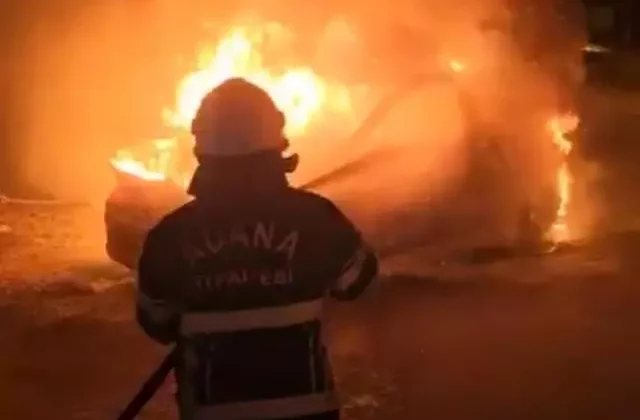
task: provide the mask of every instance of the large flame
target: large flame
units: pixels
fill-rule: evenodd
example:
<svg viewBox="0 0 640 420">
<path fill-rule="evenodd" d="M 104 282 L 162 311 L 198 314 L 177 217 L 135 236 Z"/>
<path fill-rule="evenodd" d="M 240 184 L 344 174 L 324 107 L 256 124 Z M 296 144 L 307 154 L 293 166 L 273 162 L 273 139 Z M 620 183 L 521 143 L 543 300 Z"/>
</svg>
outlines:
<svg viewBox="0 0 640 420">
<path fill-rule="evenodd" d="M 175 111 L 165 111 L 166 122 L 172 126 L 188 129 L 204 95 L 213 88 L 227 79 L 234 77 L 242 77 L 265 89 L 287 116 L 287 134 L 293 136 L 301 134 L 307 127 L 313 117 L 319 110 L 325 101 L 327 92 L 325 82 L 309 67 L 294 67 L 278 73 L 272 72 L 263 66 L 263 60 L 258 47 L 263 35 L 262 31 L 252 31 L 248 28 L 234 28 L 225 36 L 212 53 L 206 51 L 201 54 L 199 70 L 186 76 L 179 85 Z"/>
<path fill-rule="evenodd" d="M 306 133 L 314 121 L 319 119 L 324 111 L 329 110 L 345 113 L 351 109 L 350 97 L 346 88 L 326 82 L 309 66 L 292 66 L 284 68 L 272 69 L 265 65 L 261 48 L 274 25 L 264 25 L 257 27 L 235 27 L 228 31 L 214 48 L 206 49 L 199 54 L 197 70 L 185 76 L 177 87 L 175 107 L 164 110 L 164 122 L 169 126 L 185 133 L 184 139 L 157 140 L 153 142 L 153 149 L 144 153 L 134 153 L 128 149 L 119 150 L 111 163 L 119 171 L 150 181 L 172 180 L 182 183 L 190 174 L 175 173 L 172 162 L 180 141 L 189 141 L 188 131 L 192 120 L 204 96 L 213 88 L 229 78 L 242 77 L 266 90 L 286 116 L 287 124 L 285 130 L 288 136 L 293 139 Z"/>
</svg>

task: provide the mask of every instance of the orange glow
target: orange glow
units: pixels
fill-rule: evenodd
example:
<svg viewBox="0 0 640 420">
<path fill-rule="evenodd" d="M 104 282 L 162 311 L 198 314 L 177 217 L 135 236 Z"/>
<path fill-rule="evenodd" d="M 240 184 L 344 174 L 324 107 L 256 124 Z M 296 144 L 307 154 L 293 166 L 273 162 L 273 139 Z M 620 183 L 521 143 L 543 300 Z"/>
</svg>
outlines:
<svg viewBox="0 0 640 420">
<path fill-rule="evenodd" d="M 225 34 L 215 47 L 203 50 L 199 55 L 197 70 L 185 76 L 177 86 L 175 106 L 163 111 L 164 124 L 179 131 L 188 132 L 192 120 L 204 96 L 213 88 L 229 78 L 242 77 L 266 90 L 286 116 L 287 122 L 285 132 L 293 140 L 308 133 L 312 124 L 321 119 L 323 111 L 330 110 L 348 114 L 351 108 L 350 94 L 346 88 L 326 82 L 309 66 L 294 66 L 273 70 L 266 67 L 260 50 L 269 29 L 274 27 L 266 24 L 258 27 L 235 27 Z M 173 174 L 173 163 L 177 149 L 192 149 L 179 143 L 190 137 L 186 134 L 183 139 L 156 140 L 152 151 L 146 153 L 144 157 L 130 149 L 124 149 L 117 152 L 111 163 L 118 170 L 150 181 L 171 179 L 182 184 L 190 174 Z"/>
<path fill-rule="evenodd" d="M 459 73 L 463 72 L 466 68 L 465 64 L 462 61 L 454 59 L 449 61 L 449 65 L 451 69 L 452 70 L 457 73 Z"/>
<path fill-rule="evenodd" d="M 174 105 L 162 112 L 164 124 L 180 133 L 178 138 L 154 140 L 145 151 L 130 149 L 119 150 L 111 162 L 117 170 L 149 181 L 161 181 L 170 180 L 186 187 L 195 166 L 177 169 L 180 151 L 191 153 L 190 125 L 203 97 L 213 88 L 231 77 L 242 77 L 265 89 L 284 113 L 287 120 L 286 133 L 295 145 L 296 139 L 308 135 L 329 111 L 333 115 L 349 115 L 353 113 L 352 101 L 354 97 L 348 87 L 332 83 L 322 77 L 311 66 L 278 64 L 278 66 L 267 66 L 263 50 L 269 30 L 274 25 L 266 23 L 258 26 L 241 26 L 232 28 L 212 47 L 202 50 L 199 55 L 195 71 L 185 75 L 177 85 Z M 556 191 L 559 201 L 554 222 L 546 235 L 556 244 L 569 240 L 571 235 L 568 222 L 569 205 L 571 201 L 571 187 L 573 179 L 566 159 L 574 146 L 566 136 L 577 128 L 579 120 L 575 114 L 552 117 L 547 124 L 553 143 L 564 158 L 556 170 Z M 444 62 L 453 73 L 463 73 L 469 69 L 469 63 L 456 58 Z"/>
<path fill-rule="evenodd" d="M 235 77 L 242 77 L 264 88 L 288 117 L 287 134 L 293 136 L 302 133 L 323 104 L 327 93 L 325 83 L 309 67 L 294 67 L 280 73 L 271 72 L 262 66 L 262 58 L 256 46 L 260 41 L 261 34 L 257 32 L 252 33 L 248 28 L 237 28 L 230 31 L 217 46 L 213 55 L 208 51 L 201 52 L 199 70 L 186 76 L 179 84 L 175 110 L 165 110 L 166 123 L 171 126 L 188 129 L 204 95 L 228 78 Z"/>
<path fill-rule="evenodd" d="M 119 171 L 133 175 L 145 180 L 152 181 L 162 181 L 167 179 L 167 175 L 170 170 L 170 164 L 173 151 L 176 146 L 176 139 L 155 139 L 152 144 L 153 150 L 152 156 L 145 161 L 137 160 L 134 155 L 130 150 L 124 149 L 117 151 L 116 155 L 111 161 L 113 166 Z"/>
<path fill-rule="evenodd" d="M 569 208 L 571 201 L 571 188 L 573 181 L 573 177 L 566 159 L 573 149 L 573 144 L 566 136 L 578 128 L 579 122 L 579 118 L 574 114 L 568 114 L 552 118 L 548 123 L 548 128 L 552 135 L 552 139 L 554 143 L 563 156 L 563 160 L 556 172 L 556 190 L 558 195 L 559 201 L 555 220 L 548 233 L 549 238 L 555 243 L 566 242 L 571 238 L 571 233 L 568 222 Z"/>
</svg>

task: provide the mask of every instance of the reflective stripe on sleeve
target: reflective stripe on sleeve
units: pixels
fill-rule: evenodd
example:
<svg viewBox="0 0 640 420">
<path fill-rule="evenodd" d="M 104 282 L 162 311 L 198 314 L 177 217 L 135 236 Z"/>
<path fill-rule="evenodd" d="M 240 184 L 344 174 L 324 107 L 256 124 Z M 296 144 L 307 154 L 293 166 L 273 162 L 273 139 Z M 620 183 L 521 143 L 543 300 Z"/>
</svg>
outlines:
<svg viewBox="0 0 640 420">
<path fill-rule="evenodd" d="M 322 312 L 322 299 L 289 305 L 241 311 L 219 312 L 185 313 L 182 317 L 180 331 L 185 336 L 202 333 L 228 332 L 264 328 L 277 328 L 290 326 L 318 320 Z"/>
<path fill-rule="evenodd" d="M 336 282 L 335 289 L 338 291 L 345 291 L 351 288 L 358 280 L 361 274 L 369 252 L 366 247 L 362 246 L 358 250 L 345 266 L 342 273 Z"/>
<path fill-rule="evenodd" d="M 153 299 L 137 290 L 137 306 L 149 319 L 151 321 L 155 323 L 162 324 L 168 322 L 173 316 L 177 315 L 176 309 L 171 305 L 163 300 Z"/>
<path fill-rule="evenodd" d="M 322 393 L 320 394 L 313 394 L 277 399 L 231 403 L 212 406 L 201 406 L 195 409 L 194 420 L 227 419 L 232 419 L 255 420 L 269 418 L 295 418 L 328 412 L 339 409 L 338 399 L 334 393 Z"/>
</svg>

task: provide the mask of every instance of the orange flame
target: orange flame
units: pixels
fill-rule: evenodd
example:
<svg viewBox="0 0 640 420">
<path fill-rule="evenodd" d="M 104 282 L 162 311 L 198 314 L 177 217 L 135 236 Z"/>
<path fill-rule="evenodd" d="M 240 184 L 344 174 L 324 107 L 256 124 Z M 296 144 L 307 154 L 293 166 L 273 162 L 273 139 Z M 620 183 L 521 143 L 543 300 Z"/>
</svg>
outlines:
<svg viewBox="0 0 640 420">
<path fill-rule="evenodd" d="M 286 116 L 287 124 L 285 130 L 287 135 L 294 139 L 307 133 L 313 123 L 321 118 L 324 111 L 329 110 L 346 113 L 351 109 L 350 95 L 345 87 L 328 83 L 319 76 L 310 66 L 293 66 L 277 71 L 266 68 L 260 48 L 264 43 L 269 29 L 273 29 L 273 25 L 266 24 L 258 27 L 236 27 L 231 29 L 214 48 L 203 51 L 199 56 L 197 70 L 185 76 L 179 84 L 176 93 L 176 101 L 173 109 L 165 109 L 163 115 L 165 124 L 176 129 L 188 132 L 192 120 L 204 96 L 213 88 L 229 78 L 242 77 L 266 90 Z M 153 150 L 143 158 L 129 149 L 124 149 L 117 152 L 111 163 L 118 170 L 151 181 L 161 181 L 169 179 L 182 183 L 190 175 L 172 173 L 173 167 L 172 163 L 178 148 L 178 139 L 155 141 Z"/>
<path fill-rule="evenodd" d="M 228 33 L 217 46 L 213 54 L 206 51 L 200 55 L 200 70 L 186 76 L 179 85 L 175 110 L 165 110 L 165 122 L 171 126 L 188 129 L 204 95 L 225 80 L 234 77 L 242 77 L 267 90 L 279 107 L 284 110 L 288 117 L 287 134 L 295 136 L 302 133 L 326 100 L 327 88 L 323 80 L 307 67 L 294 67 L 278 74 L 264 68 L 262 58 L 256 46 L 261 42 L 263 34 L 246 28 L 235 28 Z"/>
<path fill-rule="evenodd" d="M 559 199 L 559 203 L 556 212 L 556 218 L 548 233 L 549 238 L 555 243 L 567 242 L 571 237 L 571 233 L 568 222 L 569 208 L 571 201 L 571 187 L 574 180 L 568 164 L 567 159 L 573 148 L 573 144 L 566 136 L 578 128 L 579 122 L 579 118 L 574 114 L 569 114 L 552 118 L 548 123 L 548 128 L 552 135 L 552 139 L 554 143 L 563 156 L 563 160 L 556 172 L 556 189 Z"/>
<path fill-rule="evenodd" d="M 170 166 L 173 152 L 176 146 L 176 139 L 157 139 L 152 142 L 152 155 L 148 160 L 144 161 L 137 160 L 134 156 L 133 152 L 127 149 L 118 150 L 115 157 L 111 161 L 112 165 L 119 171 L 133 175 L 145 180 L 152 181 L 163 181 L 167 179 L 167 175 L 170 171 Z"/>
</svg>

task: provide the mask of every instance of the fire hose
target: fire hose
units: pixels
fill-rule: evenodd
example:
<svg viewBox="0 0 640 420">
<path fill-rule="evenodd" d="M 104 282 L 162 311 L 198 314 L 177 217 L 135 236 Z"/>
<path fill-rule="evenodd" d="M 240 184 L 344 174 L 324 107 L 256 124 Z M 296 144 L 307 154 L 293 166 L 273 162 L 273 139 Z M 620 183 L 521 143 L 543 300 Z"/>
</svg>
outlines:
<svg viewBox="0 0 640 420">
<path fill-rule="evenodd" d="M 144 407 L 155 394 L 162 385 L 176 364 L 177 358 L 179 354 L 175 347 L 163 360 L 162 362 L 143 384 L 138 392 L 118 417 L 118 420 L 134 420 Z"/>
<path fill-rule="evenodd" d="M 355 132 L 349 137 L 348 142 L 352 144 L 370 137 L 378 126 L 381 121 L 393 110 L 394 106 L 412 92 L 431 83 L 451 80 L 450 76 L 442 72 L 440 73 L 420 74 L 408 80 L 382 99 L 366 117 Z M 142 385 L 138 391 L 119 416 L 117 420 L 134 420 L 141 411 L 162 385 L 175 366 L 178 356 L 178 349 L 174 347 L 157 368 Z M 316 188 L 326 184 L 358 172 L 380 160 L 389 158 L 390 149 L 383 149 L 368 152 L 331 170 L 326 173 L 307 182 L 300 187 L 304 189 Z M 386 258 L 395 253 L 396 249 L 390 249 L 382 253 L 379 257 Z"/>
<path fill-rule="evenodd" d="M 370 112 L 352 135 L 347 139 L 346 144 L 358 144 L 371 137 L 381 122 L 385 119 L 398 103 L 409 94 L 429 84 L 437 82 L 452 82 L 451 76 L 444 72 L 426 74 L 420 74 L 410 78 L 403 84 L 398 86 L 385 96 L 381 100 Z M 359 172 L 365 168 L 389 157 L 388 153 L 394 151 L 389 148 L 368 151 L 356 158 L 346 162 L 319 176 L 303 184 L 299 188 L 306 189 L 316 188 Z"/>
</svg>

